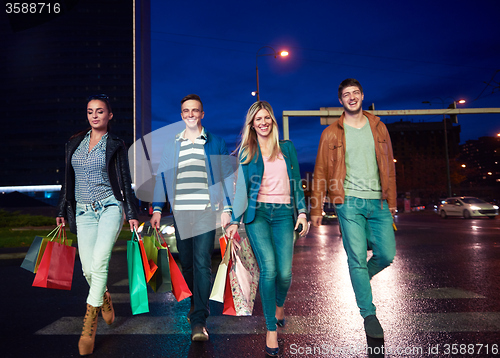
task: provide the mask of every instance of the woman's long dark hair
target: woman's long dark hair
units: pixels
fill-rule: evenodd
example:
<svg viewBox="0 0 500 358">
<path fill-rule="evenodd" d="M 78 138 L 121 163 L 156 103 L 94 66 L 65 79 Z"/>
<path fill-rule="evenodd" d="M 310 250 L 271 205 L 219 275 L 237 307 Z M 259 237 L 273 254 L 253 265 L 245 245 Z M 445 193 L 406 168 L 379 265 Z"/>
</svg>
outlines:
<svg viewBox="0 0 500 358">
<path fill-rule="evenodd" d="M 95 100 L 99 100 L 105 103 L 109 113 L 112 113 L 112 111 L 108 96 L 104 94 L 99 94 L 101 95 L 93 95 L 87 98 L 87 106 L 90 101 Z M 82 131 L 80 131 L 72 135 L 69 140 L 71 140 L 77 137 L 85 134 L 93 128 L 89 127 L 88 128 Z M 107 130 L 109 133 L 111 129 L 111 125 L 109 121 L 108 122 L 107 126 Z"/>
</svg>

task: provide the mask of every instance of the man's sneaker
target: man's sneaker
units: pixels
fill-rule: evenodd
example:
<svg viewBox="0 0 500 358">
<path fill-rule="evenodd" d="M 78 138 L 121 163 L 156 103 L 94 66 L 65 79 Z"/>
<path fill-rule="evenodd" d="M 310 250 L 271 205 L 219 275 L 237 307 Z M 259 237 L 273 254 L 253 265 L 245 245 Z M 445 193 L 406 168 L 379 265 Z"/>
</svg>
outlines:
<svg viewBox="0 0 500 358">
<path fill-rule="evenodd" d="M 198 325 L 193 326 L 192 331 L 191 337 L 192 341 L 208 341 L 209 337 L 208 331 L 207 331 L 206 327 L 200 324 Z"/>
<path fill-rule="evenodd" d="M 370 315 L 364 318 L 364 326 L 367 337 L 368 336 L 372 338 L 378 338 L 376 339 L 384 338 L 384 333 L 379 321 L 375 315 Z"/>
</svg>

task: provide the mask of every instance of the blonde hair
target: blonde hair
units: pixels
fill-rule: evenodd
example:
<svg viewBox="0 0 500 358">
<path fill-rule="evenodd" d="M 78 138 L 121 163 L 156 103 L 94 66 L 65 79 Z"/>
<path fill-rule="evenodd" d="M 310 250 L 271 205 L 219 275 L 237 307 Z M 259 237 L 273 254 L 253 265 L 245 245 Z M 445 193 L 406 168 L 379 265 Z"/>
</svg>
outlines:
<svg viewBox="0 0 500 358">
<path fill-rule="evenodd" d="M 257 113 L 262 109 L 264 109 L 268 111 L 272 120 L 272 130 L 270 134 L 271 136 L 272 149 L 270 159 L 272 162 L 277 158 L 281 151 L 279 145 L 279 136 L 278 125 L 271 105 L 265 101 L 259 101 L 252 104 L 247 113 L 245 123 L 241 133 L 241 141 L 237 148 L 240 160 L 242 160 L 242 164 L 248 164 L 253 158 L 257 161 L 258 156 L 256 156 L 258 144 L 257 135 L 253 126 L 254 119 Z"/>
</svg>

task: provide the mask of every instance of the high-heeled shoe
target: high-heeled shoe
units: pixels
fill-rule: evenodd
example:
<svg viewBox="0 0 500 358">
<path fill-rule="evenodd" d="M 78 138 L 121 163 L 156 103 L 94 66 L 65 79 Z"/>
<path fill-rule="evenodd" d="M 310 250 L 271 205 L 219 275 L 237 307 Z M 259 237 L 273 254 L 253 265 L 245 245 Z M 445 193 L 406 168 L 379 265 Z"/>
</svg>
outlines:
<svg viewBox="0 0 500 358">
<path fill-rule="evenodd" d="M 279 347 L 275 348 L 270 348 L 266 345 L 265 351 L 268 356 L 276 357 L 279 353 Z"/>
<path fill-rule="evenodd" d="M 282 320 L 278 319 L 277 320 L 277 326 L 280 327 L 284 327 L 285 325 L 285 318 L 281 319 Z"/>
</svg>

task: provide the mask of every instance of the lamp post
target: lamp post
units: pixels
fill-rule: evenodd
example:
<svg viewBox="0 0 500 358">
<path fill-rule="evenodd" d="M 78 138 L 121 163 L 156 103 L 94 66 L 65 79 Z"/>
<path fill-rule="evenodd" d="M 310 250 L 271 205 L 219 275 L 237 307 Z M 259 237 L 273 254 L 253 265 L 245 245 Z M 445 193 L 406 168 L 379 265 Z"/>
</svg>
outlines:
<svg viewBox="0 0 500 358">
<path fill-rule="evenodd" d="M 282 51 L 278 53 L 272 47 L 268 46 L 263 46 L 257 51 L 256 56 L 256 80 L 257 88 L 255 92 L 251 92 L 253 96 L 257 95 L 257 101 L 260 101 L 259 79 L 258 60 L 259 57 L 268 56 L 274 56 L 275 59 L 279 55 L 283 57 L 288 56 L 289 53 L 286 51 Z M 260 54 L 259 55 L 260 50 L 264 49 L 265 48 L 272 50 L 272 53 Z"/>
<path fill-rule="evenodd" d="M 443 113 L 444 133 L 445 151 L 446 163 L 447 181 L 447 185 L 448 197 L 451 197 L 452 195 L 451 181 L 450 172 L 449 158 L 448 147 L 447 124 L 445 113 Z M 456 104 L 459 103 L 461 104 L 466 102 L 462 99 L 458 101 L 453 100 L 453 101 L 452 105 L 451 103 L 448 108 L 456 108 Z M 438 99 L 442 102 L 442 106 L 444 110 L 445 108 L 445 102 L 442 98 L 437 97 L 433 99 Z M 421 103 L 426 103 L 431 105 L 433 104 L 429 101 L 424 101 Z"/>
</svg>

